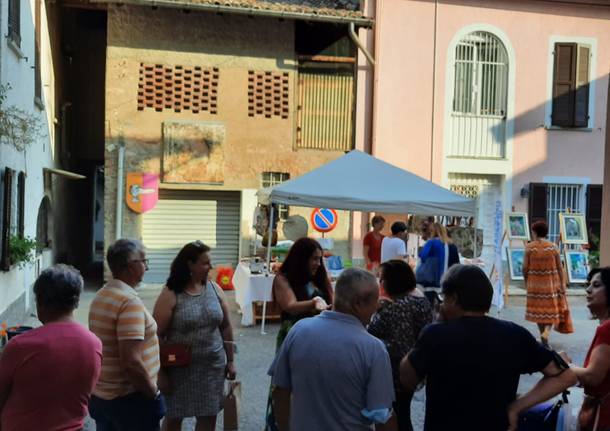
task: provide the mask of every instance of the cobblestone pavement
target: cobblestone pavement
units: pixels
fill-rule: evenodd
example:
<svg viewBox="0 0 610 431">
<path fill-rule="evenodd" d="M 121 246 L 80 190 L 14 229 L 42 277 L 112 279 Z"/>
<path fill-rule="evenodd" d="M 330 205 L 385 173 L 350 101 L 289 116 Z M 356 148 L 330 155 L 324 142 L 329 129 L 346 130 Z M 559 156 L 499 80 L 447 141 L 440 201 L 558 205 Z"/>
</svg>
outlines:
<svg viewBox="0 0 610 431">
<path fill-rule="evenodd" d="M 238 378 L 242 383 L 242 393 L 240 409 L 240 431 L 262 431 L 264 424 L 264 414 L 267 400 L 269 381 L 266 371 L 273 358 L 275 349 L 275 339 L 279 325 L 273 322 L 267 326 L 265 335 L 261 335 L 260 326 L 252 327 L 242 327 L 233 294 L 229 292 L 228 296 L 231 305 L 232 319 L 239 350 L 236 359 Z M 576 333 L 568 335 L 553 333 L 551 337 L 551 345 L 557 350 L 566 350 L 576 363 L 582 363 L 588 347 L 592 339 L 597 323 L 589 319 L 583 296 L 578 295 L 569 297 Z M 513 321 L 523 325 L 537 336 L 536 325 L 523 320 L 524 312 L 524 296 L 511 296 L 508 305 L 500 314 L 500 318 Z M 424 391 L 419 391 L 415 396 L 412 405 L 412 417 L 415 431 L 421 431 L 423 422 L 425 398 Z M 81 299 L 81 304 L 76 313 L 76 318 L 86 326 L 88 309 L 95 292 L 88 289 Z M 151 309 L 159 292 L 159 286 L 148 286 L 140 289 L 140 295 L 148 308 Z M 531 376 L 523 376 L 518 390 L 522 393 L 529 389 L 542 375 L 535 374 Z M 577 389 L 572 391 L 571 399 L 574 405 L 579 405 L 582 399 L 582 390 Z M 183 431 L 194 431 L 193 420 L 186 420 L 183 426 Z M 95 424 L 88 418 L 84 431 L 95 431 Z M 220 414 L 217 429 L 222 430 L 222 414 Z M 498 316 L 493 309 L 491 315 Z M 36 323 L 33 319 L 30 323 Z"/>
</svg>

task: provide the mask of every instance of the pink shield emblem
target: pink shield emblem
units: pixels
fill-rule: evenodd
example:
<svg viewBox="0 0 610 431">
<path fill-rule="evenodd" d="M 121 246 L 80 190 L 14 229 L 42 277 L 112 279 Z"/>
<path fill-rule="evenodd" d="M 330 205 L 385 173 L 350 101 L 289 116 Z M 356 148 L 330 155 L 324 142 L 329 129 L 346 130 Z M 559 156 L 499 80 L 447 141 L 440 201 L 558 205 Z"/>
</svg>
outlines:
<svg viewBox="0 0 610 431">
<path fill-rule="evenodd" d="M 128 173 L 126 179 L 126 193 L 125 197 L 127 206 L 136 213 L 144 213 L 154 208 L 158 200 L 159 175 L 150 173 Z"/>
</svg>

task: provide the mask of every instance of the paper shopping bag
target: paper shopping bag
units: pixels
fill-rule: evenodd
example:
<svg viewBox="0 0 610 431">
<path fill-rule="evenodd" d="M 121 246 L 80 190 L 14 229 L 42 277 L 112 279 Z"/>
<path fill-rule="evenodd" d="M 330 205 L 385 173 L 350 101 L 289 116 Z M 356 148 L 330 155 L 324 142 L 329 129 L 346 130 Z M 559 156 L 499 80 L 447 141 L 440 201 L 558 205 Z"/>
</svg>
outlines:
<svg viewBox="0 0 610 431">
<path fill-rule="evenodd" d="M 238 430 L 238 413 L 241 394 L 241 385 L 240 381 L 227 381 L 227 390 L 224 399 L 224 430 L 229 431 Z"/>
</svg>

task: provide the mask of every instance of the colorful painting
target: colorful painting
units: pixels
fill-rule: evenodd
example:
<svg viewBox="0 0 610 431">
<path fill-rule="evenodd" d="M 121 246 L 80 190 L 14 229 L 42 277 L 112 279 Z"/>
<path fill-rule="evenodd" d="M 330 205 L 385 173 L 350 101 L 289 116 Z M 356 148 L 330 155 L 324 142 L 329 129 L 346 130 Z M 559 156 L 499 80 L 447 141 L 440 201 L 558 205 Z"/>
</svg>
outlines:
<svg viewBox="0 0 610 431">
<path fill-rule="evenodd" d="M 529 227 L 527 213 L 511 212 L 512 213 L 507 213 L 506 218 L 508 237 L 509 239 L 528 240 L 530 239 Z"/>
<path fill-rule="evenodd" d="M 523 271 L 523 263 L 524 261 L 525 249 L 521 248 L 507 248 L 509 268 L 511 280 L 524 280 Z"/>
<path fill-rule="evenodd" d="M 580 213 L 560 213 L 559 215 L 562 240 L 564 244 L 588 244 L 588 240 L 585 215 Z"/>
<path fill-rule="evenodd" d="M 588 271 L 589 273 L 588 257 L 587 253 L 582 251 L 576 251 L 566 250 L 565 254 L 566 258 L 567 266 L 568 277 L 570 283 L 585 283 L 587 279 Z"/>
</svg>

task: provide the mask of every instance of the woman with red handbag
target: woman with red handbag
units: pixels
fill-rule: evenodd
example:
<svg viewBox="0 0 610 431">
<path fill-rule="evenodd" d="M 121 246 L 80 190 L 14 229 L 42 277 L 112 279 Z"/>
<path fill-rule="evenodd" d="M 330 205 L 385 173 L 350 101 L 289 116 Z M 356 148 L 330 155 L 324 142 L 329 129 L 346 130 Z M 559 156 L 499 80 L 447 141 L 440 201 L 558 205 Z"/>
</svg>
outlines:
<svg viewBox="0 0 610 431">
<path fill-rule="evenodd" d="M 585 399 L 579 415 L 580 431 L 610 431 L 610 267 L 592 269 L 587 278 L 589 284 L 586 291 L 587 306 L 595 319 L 596 317 L 600 322 L 585 360 L 584 367 L 578 367 L 570 365 L 585 390 Z M 563 353 L 564 359 L 570 359 Z"/>
<path fill-rule="evenodd" d="M 234 379 L 236 374 L 233 359 L 233 334 L 227 302 L 220 290 L 207 276 L 211 267 L 210 248 L 200 241 L 195 241 L 184 246 L 172 263 L 169 278 L 155 305 L 153 314 L 158 326 L 158 334 L 161 345 L 161 366 L 159 386 L 166 396 L 167 412 L 163 430 L 168 431 L 180 431 L 184 417 L 197 417 L 196 431 L 214 430 L 218 413 L 222 410 L 225 378 Z"/>
</svg>

